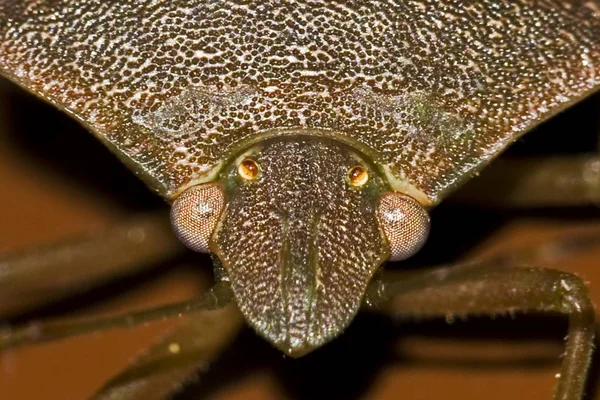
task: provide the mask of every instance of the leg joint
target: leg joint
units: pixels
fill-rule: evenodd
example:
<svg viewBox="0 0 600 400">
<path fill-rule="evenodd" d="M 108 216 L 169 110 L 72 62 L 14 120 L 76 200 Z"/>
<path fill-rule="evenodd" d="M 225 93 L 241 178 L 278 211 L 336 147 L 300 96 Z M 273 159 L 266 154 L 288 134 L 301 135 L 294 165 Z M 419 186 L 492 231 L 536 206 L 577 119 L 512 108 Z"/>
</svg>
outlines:
<svg viewBox="0 0 600 400">
<path fill-rule="evenodd" d="M 557 280 L 556 287 L 556 292 L 559 296 L 559 311 L 568 314 L 571 318 L 578 317 L 583 319 L 594 318 L 594 306 L 589 296 L 588 289 L 582 279 L 576 275 L 571 273 L 561 273 L 561 275 Z"/>
</svg>

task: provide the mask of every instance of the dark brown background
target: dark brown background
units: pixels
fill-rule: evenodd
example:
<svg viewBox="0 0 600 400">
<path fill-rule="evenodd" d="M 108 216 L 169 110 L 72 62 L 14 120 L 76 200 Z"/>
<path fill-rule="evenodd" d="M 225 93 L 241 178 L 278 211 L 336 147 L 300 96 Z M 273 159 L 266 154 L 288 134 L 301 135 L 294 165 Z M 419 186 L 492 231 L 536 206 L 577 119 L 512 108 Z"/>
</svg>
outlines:
<svg viewBox="0 0 600 400">
<path fill-rule="evenodd" d="M 334 343 L 300 360 L 287 359 L 247 329 L 215 367 L 204 388 L 196 387 L 178 398 L 249 399 L 297 398 L 448 399 L 551 399 L 566 326 L 564 319 L 534 316 L 496 319 L 478 318 L 447 325 L 443 320 L 414 325 L 368 315 L 359 317 L 350 329 Z M 71 120 L 8 84 L 2 82 L 0 94 L 0 252 L 51 242 L 125 218 L 133 213 L 164 207 L 162 200 L 156 198 L 87 133 Z M 79 337 L 59 342 L 17 349 L 0 355 L 0 399 L 85 399 L 170 325 L 168 321 L 147 327 Z M 600 213 L 596 207 L 567 210 L 537 210 L 533 212 L 498 212 L 444 204 L 433 212 L 433 235 L 423 253 L 409 263 L 395 267 L 407 268 L 444 262 L 514 244 L 537 243 L 556 233 L 598 224 Z M 31 314 L 32 317 L 117 312 L 188 298 L 206 288 L 210 281 L 210 266 L 208 257 L 192 257 L 167 266 L 160 266 L 139 277 L 94 291 Z M 595 133 L 598 125 L 597 105 L 590 101 L 559 118 L 517 145 L 515 152 L 573 152 L 593 149 L 597 144 Z M 578 273 L 588 281 L 595 303 L 600 304 L 600 248 L 592 249 L 554 266 Z M 589 390 L 594 391 L 599 368 L 596 364 Z"/>
</svg>

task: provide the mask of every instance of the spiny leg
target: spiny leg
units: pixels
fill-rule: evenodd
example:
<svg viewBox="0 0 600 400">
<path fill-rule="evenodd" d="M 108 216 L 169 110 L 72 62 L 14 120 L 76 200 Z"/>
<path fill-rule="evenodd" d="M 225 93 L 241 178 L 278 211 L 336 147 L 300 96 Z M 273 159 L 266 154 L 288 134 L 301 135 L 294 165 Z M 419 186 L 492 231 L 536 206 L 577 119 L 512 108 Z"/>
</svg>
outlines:
<svg viewBox="0 0 600 400">
<path fill-rule="evenodd" d="M 207 372 L 209 366 L 220 354 L 225 347 L 232 341 L 242 325 L 243 319 L 236 307 L 230 305 L 218 311 L 206 312 L 189 316 L 173 331 L 162 338 L 153 346 L 146 350 L 116 377 L 109 381 L 93 399 L 100 400 L 116 399 L 123 400 L 133 399 L 160 400 L 167 398 L 179 390 L 187 383 L 194 379 L 201 379 L 200 373 Z"/>
<path fill-rule="evenodd" d="M 167 216 L 159 214 L 133 218 L 113 227 L 96 232 L 80 239 L 30 251 L 0 256 L 0 315 L 14 314 L 75 293 L 82 292 L 116 277 L 131 274 L 171 258 L 185 250 L 172 233 Z"/>
<path fill-rule="evenodd" d="M 167 305 L 148 310 L 101 318 L 91 319 L 63 319 L 31 322 L 24 326 L 6 330 L 0 333 L 0 351 L 18 345 L 55 340 L 91 332 L 108 330 L 118 328 L 127 328 L 154 321 L 177 317 L 208 310 L 213 310 L 221 308 L 230 302 L 232 298 L 232 293 L 228 283 L 218 283 L 203 296 L 179 303 Z"/>
<path fill-rule="evenodd" d="M 481 262 L 453 267 L 442 268 L 414 275 L 385 273 L 371 284 L 366 299 L 366 304 L 374 309 L 397 315 L 420 317 L 450 317 L 468 315 L 494 315 L 518 312 L 538 312 L 559 313 L 568 316 L 569 328 L 564 358 L 562 362 L 558 384 L 555 395 L 556 400 L 581 400 L 593 349 L 594 331 L 594 309 L 584 284 L 576 275 L 555 270 L 525 267 L 505 267 L 492 263 Z"/>
<path fill-rule="evenodd" d="M 553 206 L 577 206 L 595 204 L 600 204 L 600 155 L 593 153 L 581 155 L 499 160 L 490 165 L 479 177 L 472 180 L 456 193 L 454 200 L 462 203 L 477 204 L 488 206 L 532 207 Z"/>
</svg>

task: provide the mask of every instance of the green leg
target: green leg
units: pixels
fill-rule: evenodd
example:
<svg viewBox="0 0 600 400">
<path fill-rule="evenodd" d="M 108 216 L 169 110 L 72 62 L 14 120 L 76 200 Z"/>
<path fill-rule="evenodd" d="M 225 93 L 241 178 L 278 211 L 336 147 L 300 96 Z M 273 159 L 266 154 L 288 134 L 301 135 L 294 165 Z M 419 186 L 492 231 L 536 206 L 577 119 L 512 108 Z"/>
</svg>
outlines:
<svg viewBox="0 0 600 400">
<path fill-rule="evenodd" d="M 519 312 L 542 312 L 563 314 L 569 318 L 569 330 L 555 400 L 581 400 L 593 349 L 595 324 L 594 319 L 594 309 L 585 286 L 579 278 L 572 274 L 555 270 L 524 267 L 503 267 L 491 262 L 481 262 L 473 264 L 444 268 L 413 275 L 385 273 L 371 285 L 365 303 L 373 309 L 401 316 L 452 318 L 456 316 L 477 315 L 495 315 Z"/>
<path fill-rule="evenodd" d="M 167 216 L 161 214 L 132 219 L 114 227 L 96 232 L 78 240 L 41 248 L 36 250 L 0 256 L 0 316 L 10 315 L 83 291 L 117 277 L 131 274 L 171 258 L 185 250 L 172 233 Z"/>
<path fill-rule="evenodd" d="M 9 329 L 4 332 L 0 332 L 0 350 L 20 345 L 55 340 L 96 331 L 101 331 L 119 328 L 127 328 L 154 321 L 183 316 L 203 311 L 219 309 L 231 302 L 232 293 L 228 283 L 218 283 L 212 289 L 202 296 L 188 301 L 163 306 L 149 310 L 108 317 L 93 319 L 65 319 L 31 322 L 24 326 Z"/>
<path fill-rule="evenodd" d="M 600 204 L 600 156 L 596 154 L 586 154 L 582 155 L 571 156 L 499 160 L 493 163 L 479 177 L 472 180 L 456 193 L 454 200 L 464 203 L 473 203 L 488 206 L 536 207 L 545 206 L 575 206 L 595 204 Z"/>
<path fill-rule="evenodd" d="M 185 384 L 193 380 L 202 379 L 201 373 L 208 371 L 209 366 L 235 337 L 243 322 L 242 316 L 234 306 L 230 305 L 222 310 L 195 314 L 185 319 L 180 326 L 141 354 L 123 371 L 119 375 L 108 382 L 93 399 L 100 400 L 107 400 L 112 399 L 127 400 L 131 399 L 158 400 L 168 398 L 183 388 Z"/>
</svg>

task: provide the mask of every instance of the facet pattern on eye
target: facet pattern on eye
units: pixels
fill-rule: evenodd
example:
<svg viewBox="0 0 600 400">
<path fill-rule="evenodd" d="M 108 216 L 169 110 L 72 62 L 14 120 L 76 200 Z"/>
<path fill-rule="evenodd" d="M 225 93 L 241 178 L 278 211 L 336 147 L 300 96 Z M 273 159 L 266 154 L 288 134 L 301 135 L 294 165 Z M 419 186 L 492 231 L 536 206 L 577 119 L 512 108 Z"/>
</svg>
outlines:
<svg viewBox="0 0 600 400">
<path fill-rule="evenodd" d="M 418 252 L 425 242 L 428 236 L 430 224 L 428 214 L 420 204 L 410 197 L 397 193 L 388 193 L 383 195 L 379 202 L 378 215 L 390 247 L 390 260 L 395 261 L 406 259 Z"/>
<path fill-rule="evenodd" d="M 225 205 L 223 190 L 220 185 L 208 184 L 193 187 L 184 192 L 174 203 L 171 212 L 171 222 L 174 230 L 179 239 L 188 247 L 195 251 L 209 253 L 210 239 Z"/>
</svg>

